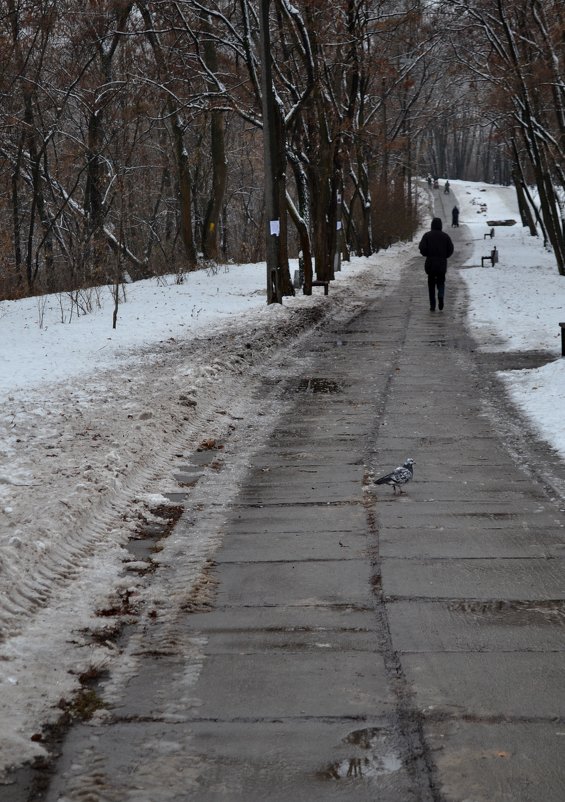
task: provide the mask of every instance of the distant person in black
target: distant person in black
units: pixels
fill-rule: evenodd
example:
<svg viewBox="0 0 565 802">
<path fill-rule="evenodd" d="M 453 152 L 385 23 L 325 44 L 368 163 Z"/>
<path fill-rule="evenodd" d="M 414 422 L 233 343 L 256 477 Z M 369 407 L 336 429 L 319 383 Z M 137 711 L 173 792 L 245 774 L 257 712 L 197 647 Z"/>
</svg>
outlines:
<svg viewBox="0 0 565 802">
<path fill-rule="evenodd" d="M 428 284 L 430 304 L 430 311 L 435 311 L 436 305 L 436 287 L 439 310 L 444 308 L 445 278 L 447 267 L 447 260 L 454 252 L 453 242 L 448 234 L 442 231 L 442 219 L 435 217 L 431 223 L 431 230 L 424 234 L 419 244 L 419 251 L 426 258 L 425 269 L 428 279 Z"/>
<path fill-rule="evenodd" d="M 458 227 L 459 225 L 459 210 L 457 206 L 454 206 L 452 210 L 452 227 Z"/>
</svg>

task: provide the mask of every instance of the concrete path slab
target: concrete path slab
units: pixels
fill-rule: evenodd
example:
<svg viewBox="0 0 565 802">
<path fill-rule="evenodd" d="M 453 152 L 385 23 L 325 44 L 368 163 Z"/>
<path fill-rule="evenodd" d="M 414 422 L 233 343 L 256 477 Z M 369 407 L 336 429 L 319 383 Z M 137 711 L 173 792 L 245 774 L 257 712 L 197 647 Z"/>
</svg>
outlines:
<svg viewBox="0 0 565 802">
<path fill-rule="evenodd" d="M 268 506 L 234 505 L 229 523 L 229 532 L 236 534 L 241 533 L 266 532 L 275 535 L 282 533 L 312 534 L 318 532 L 363 532 L 366 536 L 366 514 L 360 499 L 358 504 L 328 502 L 324 504 L 285 504 Z"/>
<path fill-rule="evenodd" d="M 306 539 L 299 533 L 278 533 L 276 538 L 269 537 L 268 549 L 265 549 L 265 536 L 260 534 L 231 534 L 217 560 L 218 564 L 230 562 L 237 563 L 271 561 L 280 562 L 324 560 L 363 559 L 367 557 L 367 540 L 365 531 L 353 532 L 344 530 L 330 533 L 326 531 L 319 533 L 312 532 Z"/>
<path fill-rule="evenodd" d="M 388 606 L 389 620 L 396 634 L 395 644 L 399 651 L 412 653 L 491 652 L 533 651 L 540 652 L 565 652 L 565 600 L 510 602 L 506 600 L 489 600 L 483 601 L 457 601 L 449 602 L 436 601 L 417 605 L 408 601 L 391 602 Z"/>
<path fill-rule="evenodd" d="M 448 715 L 496 720 L 503 718 L 519 721 L 525 719 L 556 721 L 565 718 L 565 652 L 541 651 L 506 652 L 499 650 L 492 652 L 405 654 L 402 661 L 409 680 L 416 689 L 417 703 L 424 713 L 431 712 L 435 715 L 439 708 Z M 465 682 L 461 682 L 461 676 L 465 676 Z"/>
<path fill-rule="evenodd" d="M 233 604 L 262 606 L 269 605 L 334 605 L 353 604 L 366 606 L 372 603 L 370 580 L 370 566 L 367 560 L 345 559 L 338 560 L 324 560 L 284 562 L 259 562 L 232 564 L 219 562 L 216 574 L 219 584 L 216 598 L 220 604 Z"/>
<path fill-rule="evenodd" d="M 379 491 L 378 512 L 384 527 L 396 528 L 401 527 L 417 530 L 428 525 L 444 526 L 455 525 L 462 522 L 471 528 L 476 525 L 482 527 L 511 521 L 515 527 L 524 525 L 538 529 L 546 529 L 551 528 L 562 533 L 560 537 L 565 537 L 565 530 L 561 527 L 559 516 L 548 509 L 545 501 L 532 500 L 526 496 L 511 504 L 498 501 L 485 501 L 481 498 L 459 502 L 454 500 L 444 501 L 440 505 L 425 498 L 426 494 L 409 487 L 410 497 L 400 496 L 395 499 L 393 494 L 387 490 L 386 495 Z M 418 503 L 412 497 L 417 491 L 421 497 Z"/>
<path fill-rule="evenodd" d="M 389 529 L 380 539 L 379 550 L 382 558 L 399 558 L 420 560 L 431 559 L 494 559 L 537 558 L 548 559 L 554 557 L 562 558 L 565 554 L 563 541 L 549 529 L 534 528 L 510 521 L 503 521 L 474 526 L 473 530 L 460 521 L 460 526 L 430 526 L 426 528 L 420 528 L 416 535 L 412 529 L 406 528 Z"/>
<path fill-rule="evenodd" d="M 565 797 L 565 779 L 562 772 L 563 758 L 563 729 L 558 722 L 474 723 L 470 721 L 447 721 L 439 724 L 426 723 L 425 730 L 442 778 L 442 793 L 445 800 L 471 800 L 477 802 L 513 802 L 517 800 L 544 800 L 548 802 L 561 802 Z"/>
<path fill-rule="evenodd" d="M 511 600 L 532 599 L 565 599 L 565 564 L 563 559 L 505 559 L 501 558 L 485 559 L 447 559 L 425 560 L 413 559 L 387 559 L 383 561 L 383 586 L 386 597 L 403 597 L 409 587 L 409 595 L 424 598 L 456 598 L 462 596 L 469 599 L 507 599 Z"/>
<path fill-rule="evenodd" d="M 327 633 L 335 632 L 358 631 L 374 634 L 378 628 L 373 605 L 365 606 L 351 602 L 343 605 L 329 606 L 304 605 L 298 606 L 247 607 L 215 606 L 211 611 L 191 613 L 190 620 L 184 623 L 199 632 L 205 630 L 210 632 L 234 630 L 246 633 L 259 632 L 288 632 L 294 636 L 298 632 Z"/>
<path fill-rule="evenodd" d="M 375 716 L 394 712 L 394 700 L 387 687 L 384 665 L 375 661 L 374 654 L 349 648 L 332 650 L 321 646 L 297 651 L 287 647 L 241 655 L 232 649 L 221 654 L 209 653 L 206 658 L 206 667 L 194 689 L 195 698 L 200 700 L 199 717 L 206 719 L 254 719 L 260 721 L 278 719 L 319 717 L 319 709 L 323 707 L 325 719 L 364 718 L 370 708 Z M 224 670 L 227 660 L 230 667 L 229 673 Z M 249 699 L 253 699 L 253 707 L 249 706 Z"/>
</svg>

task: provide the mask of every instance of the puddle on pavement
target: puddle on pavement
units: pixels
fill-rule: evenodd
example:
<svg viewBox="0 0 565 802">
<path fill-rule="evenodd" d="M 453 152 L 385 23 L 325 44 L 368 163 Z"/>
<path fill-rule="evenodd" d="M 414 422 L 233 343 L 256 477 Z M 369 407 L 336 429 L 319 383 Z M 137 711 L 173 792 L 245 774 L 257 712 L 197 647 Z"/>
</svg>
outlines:
<svg viewBox="0 0 565 802">
<path fill-rule="evenodd" d="M 428 344 L 437 347 L 448 347 L 457 350 L 470 351 L 474 351 L 474 344 L 471 338 L 465 335 L 453 338 L 447 337 L 434 338 L 427 341 Z"/>
<path fill-rule="evenodd" d="M 458 514 L 462 516 L 460 517 L 475 518 L 484 518 L 495 521 L 500 520 L 511 520 L 522 516 L 516 513 L 498 512 L 463 512 Z"/>
<path fill-rule="evenodd" d="M 158 542 L 163 536 L 164 529 L 162 525 L 158 524 L 144 526 L 138 536 L 130 538 L 126 546 L 127 551 L 137 560 L 146 560 L 150 558 Z"/>
<path fill-rule="evenodd" d="M 180 505 L 160 505 L 150 510 L 154 520 L 143 524 L 139 529 L 136 536 L 131 537 L 126 546 L 131 553 L 140 556 L 144 553 L 149 554 L 153 551 L 158 541 L 167 537 L 175 527 L 183 512 L 184 508 Z"/>
<path fill-rule="evenodd" d="M 297 382 L 295 392 L 330 394 L 334 394 L 342 392 L 342 386 L 336 381 L 330 378 L 314 377 L 304 377 Z"/>
<path fill-rule="evenodd" d="M 326 775 L 328 779 L 365 778 L 370 778 L 392 773 L 398 771 L 402 766 L 401 760 L 394 755 L 390 754 L 377 757 L 365 758 L 352 758 L 334 763 L 328 770 Z"/>
<path fill-rule="evenodd" d="M 448 603 L 448 609 L 455 612 L 460 612 L 478 617 L 489 618 L 494 623 L 517 626 L 548 625 L 555 626 L 556 624 L 565 625 L 565 600 L 544 600 L 534 601 L 518 600 L 514 601 L 510 600 L 470 601 L 459 600 Z"/>
<path fill-rule="evenodd" d="M 364 750 L 370 754 L 355 754 L 349 757 L 331 763 L 321 774 L 322 778 L 332 780 L 353 779 L 369 779 L 379 777 L 397 772 L 402 768 L 402 761 L 394 751 L 386 743 L 388 734 L 377 728 L 369 728 L 361 730 L 356 730 L 343 739 L 343 743 L 353 746 L 358 750 Z"/>
</svg>

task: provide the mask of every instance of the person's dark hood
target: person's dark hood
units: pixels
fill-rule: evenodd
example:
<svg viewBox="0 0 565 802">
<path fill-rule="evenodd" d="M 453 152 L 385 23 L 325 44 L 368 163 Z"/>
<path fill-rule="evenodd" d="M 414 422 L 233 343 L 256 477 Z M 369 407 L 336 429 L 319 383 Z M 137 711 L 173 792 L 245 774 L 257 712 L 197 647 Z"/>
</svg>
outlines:
<svg viewBox="0 0 565 802">
<path fill-rule="evenodd" d="M 442 230 L 442 221 L 440 218 L 436 217 L 432 219 L 431 226 L 431 230 L 435 230 L 440 231 Z"/>
</svg>

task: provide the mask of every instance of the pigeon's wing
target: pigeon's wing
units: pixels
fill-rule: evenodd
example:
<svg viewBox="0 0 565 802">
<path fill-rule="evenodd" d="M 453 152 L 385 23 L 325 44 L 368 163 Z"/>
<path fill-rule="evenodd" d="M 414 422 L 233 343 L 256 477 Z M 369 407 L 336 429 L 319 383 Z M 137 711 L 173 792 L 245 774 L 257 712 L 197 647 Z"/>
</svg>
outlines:
<svg viewBox="0 0 565 802">
<path fill-rule="evenodd" d="M 409 481 L 412 477 L 412 473 L 409 469 L 404 467 L 400 467 L 395 470 L 391 476 L 394 477 L 394 481 L 399 484 L 403 484 Z"/>
<path fill-rule="evenodd" d="M 383 476 L 376 480 L 375 479 L 375 484 L 388 484 L 395 481 L 394 477 L 396 472 L 397 471 L 394 471 L 390 473 Z"/>
<path fill-rule="evenodd" d="M 377 484 L 395 484 L 399 483 L 399 477 L 402 477 L 403 473 L 408 471 L 402 466 L 396 468 L 391 472 L 383 476 L 374 482 Z M 400 484 L 407 480 L 400 478 Z"/>
<path fill-rule="evenodd" d="M 403 485 L 413 478 L 413 472 L 411 464 L 411 461 L 409 461 L 403 465 L 398 467 L 391 472 L 383 476 L 378 479 L 374 480 L 375 484 Z"/>
</svg>

